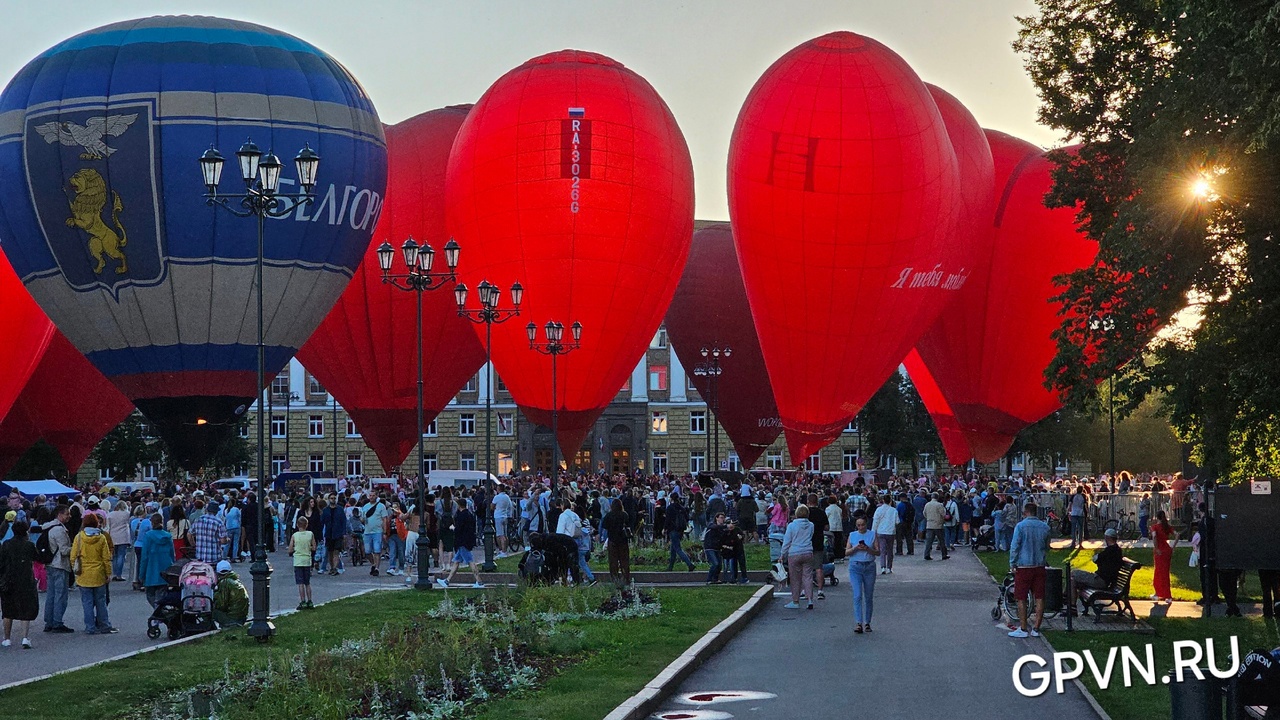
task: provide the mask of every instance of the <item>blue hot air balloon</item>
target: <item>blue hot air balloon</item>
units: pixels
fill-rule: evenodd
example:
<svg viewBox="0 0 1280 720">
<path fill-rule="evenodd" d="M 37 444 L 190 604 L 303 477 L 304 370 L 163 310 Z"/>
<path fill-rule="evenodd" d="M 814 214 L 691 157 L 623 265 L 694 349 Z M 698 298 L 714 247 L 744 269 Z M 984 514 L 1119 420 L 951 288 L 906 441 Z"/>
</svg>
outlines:
<svg viewBox="0 0 1280 720">
<path fill-rule="evenodd" d="M 371 101 L 352 75 L 330 56 L 296 37 L 258 25 L 225 19 L 183 16 L 146 18 L 108 25 L 67 39 L 34 59 L 15 76 L 0 97 L 0 245 L 27 288 L 66 336 L 149 417 L 179 463 L 195 469 L 230 431 L 256 396 L 256 224 L 206 206 L 197 158 L 212 145 L 229 153 L 248 140 L 287 159 L 307 145 L 322 157 L 314 204 L 299 204 L 285 217 L 268 221 L 265 238 L 265 340 L 268 377 L 279 371 L 323 318 L 353 275 L 378 218 L 386 183 L 386 154 L 382 127 Z M 281 178 L 281 192 L 297 191 L 289 172 Z"/>
</svg>

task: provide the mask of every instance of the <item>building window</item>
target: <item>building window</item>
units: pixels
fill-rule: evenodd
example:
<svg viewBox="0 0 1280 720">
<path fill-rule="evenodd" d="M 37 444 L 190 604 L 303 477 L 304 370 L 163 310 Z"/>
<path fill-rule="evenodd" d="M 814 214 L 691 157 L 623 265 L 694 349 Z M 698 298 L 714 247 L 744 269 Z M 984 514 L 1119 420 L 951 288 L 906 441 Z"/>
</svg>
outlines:
<svg viewBox="0 0 1280 720">
<path fill-rule="evenodd" d="M 349 417 L 346 420 L 346 433 L 347 437 L 360 437 L 360 434 L 356 427 L 354 420 Z"/>
<path fill-rule="evenodd" d="M 632 387 L 632 382 L 631 377 L 629 374 L 618 392 L 623 393 L 630 394 Z"/>
<path fill-rule="evenodd" d="M 511 453 L 504 453 L 500 452 L 497 456 L 498 464 L 498 475 L 510 475 L 513 471 L 513 457 Z"/>
<path fill-rule="evenodd" d="M 156 481 L 158 478 L 159 466 L 154 464 L 148 464 L 143 466 L 142 471 L 142 477 L 144 481 Z"/>
<path fill-rule="evenodd" d="M 668 431 L 667 412 L 663 411 L 652 411 L 651 432 L 655 434 L 666 434 Z"/>
<path fill-rule="evenodd" d="M 694 382 L 694 374 L 686 374 L 686 390 L 691 390 L 695 391 L 697 390 L 696 386 Z"/>
<path fill-rule="evenodd" d="M 705 434 L 707 431 L 707 418 L 706 411 L 700 410 L 690 411 L 690 434 Z"/>
<path fill-rule="evenodd" d="M 248 423 L 246 422 L 240 425 L 238 429 L 238 433 L 240 438 L 248 438 L 250 434 L 249 429 Z"/>
<path fill-rule="evenodd" d="M 309 394 L 314 395 L 325 395 L 326 391 L 324 387 L 314 375 L 309 376 Z"/>
<path fill-rule="evenodd" d="M 309 415 L 309 437 L 314 438 L 319 438 L 324 436 L 324 419 L 322 415 Z"/>
<path fill-rule="evenodd" d="M 286 431 L 286 419 L 284 415 L 273 415 L 271 422 L 271 436 L 274 438 L 281 438 L 285 437 Z"/>
<path fill-rule="evenodd" d="M 424 430 L 424 437 L 436 437 L 438 434 L 437 419 L 432 419 L 426 426 Z"/>
<path fill-rule="evenodd" d="M 499 376 L 495 375 L 496 381 L 496 388 L 498 392 L 503 392 L 507 391 L 506 385 L 503 379 Z"/>
<path fill-rule="evenodd" d="M 111 468 L 99 468 L 99 477 L 102 482 L 109 482 L 113 480 L 113 476 Z"/>
<path fill-rule="evenodd" d="M 650 347 L 654 349 L 668 348 L 668 339 L 666 327 L 660 327 L 657 331 L 651 343 Z"/>
<path fill-rule="evenodd" d="M 766 464 L 769 469 L 780 470 L 783 468 L 781 451 L 768 451 L 766 455 Z"/>
<path fill-rule="evenodd" d="M 689 471 L 694 474 L 706 471 L 705 465 L 706 463 L 705 453 L 701 451 L 690 452 Z"/>
<path fill-rule="evenodd" d="M 497 412 L 497 435 L 502 436 L 510 436 L 514 435 L 514 414 L 507 412 Z"/>
<path fill-rule="evenodd" d="M 920 471 L 923 473 L 934 473 L 936 469 L 936 462 L 929 453 L 922 453 L 920 456 Z"/>
<path fill-rule="evenodd" d="M 727 459 L 728 470 L 741 473 L 742 469 L 741 461 L 735 450 L 730 452 Z"/>
<path fill-rule="evenodd" d="M 664 391 L 668 389 L 668 367 L 665 365 L 650 365 L 648 370 L 649 374 L 649 390 L 654 391 Z"/>
<path fill-rule="evenodd" d="M 661 475 L 667 473 L 668 469 L 667 452 L 652 452 L 652 466 L 651 470 L 654 475 Z"/>
<path fill-rule="evenodd" d="M 460 454 L 460 470 L 472 471 L 476 470 L 476 456 L 474 452 L 464 452 Z"/>
<path fill-rule="evenodd" d="M 437 469 L 437 455 L 434 453 L 426 453 L 423 457 L 425 472 L 429 474 Z"/>
<path fill-rule="evenodd" d="M 350 477 L 363 475 L 362 456 L 357 454 L 348 454 L 346 466 L 347 464 L 346 474 Z"/>
<path fill-rule="evenodd" d="M 464 392 L 477 392 L 478 388 L 478 375 L 472 375 L 467 381 L 461 391 Z"/>
<path fill-rule="evenodd" d="M 849 421 L 842 432 L 846 433 L 854 433 L 858 432 L 857 421 L 856 418 Z"/>
<path fill-rule="evenodd" d="M 821 458 L 820 454 L 815 454 L 810 456 L 806 459 L 805 466 L 806 471 L 811 472 L 821 472 Z"/>
<path fill-rule="evenodd" d="M 459 416 L 459 436 L 475 436 L 475 416 L 471 413 L 461 413 Z"/>
<path fill-rule="evenodd" d="M 288 397 L 290 390 L 290 378 L 287 370 L 276 375 L 271 384 L 271 393 L 277 397 L 282 399 Z"/>
<path fill-rule="evenodd" d="M 286 471 L 286 459 L 284 455 L 272 455 L 272 473 L 274 477 Z"/>
<path fill-rule="evenodd" d="M 315 473 L 324 472 L 325 469 L 324 464 L 324 455 L 320 454 L 313 454 L 309 456 L 309 472 Z"/>
<path fill-rule="evenodd" d="M 858 451 L 855 449 L 844 449 L 842 456 L 842 468 L 844 471 L 851 472 L 858 470 Z"/>
</svg>

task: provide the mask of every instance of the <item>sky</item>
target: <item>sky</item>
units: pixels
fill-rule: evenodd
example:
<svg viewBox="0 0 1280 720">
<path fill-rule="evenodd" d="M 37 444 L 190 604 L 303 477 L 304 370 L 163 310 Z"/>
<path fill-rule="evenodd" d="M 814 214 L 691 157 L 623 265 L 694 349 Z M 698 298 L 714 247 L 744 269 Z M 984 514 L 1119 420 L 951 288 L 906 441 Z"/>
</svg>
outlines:
<svg viewBox="0 0 1280 720">
<path fill-rule="evenodd" d="M 274 27 L 311 42 L 343 63 L 365 87 L 386 124 L 446 105 L 475 102 L 496 78 L 532 57 L 566 48 L 599 52 L 620 61 L 650 82 L 670 107 L 689 144 L 694 166 L 698 218 L 727 220 L 725 177 L 729 139 L 737 114 L 752 85 L 775 59 L 804 41 L 832 31 L 847 30 L 875 38 L 903 56 L 923 80 L 943 87 L 963 102 L 984 127 L 1001 130 L 1047 148 L 1060 143 L 1054 132 L 1036 123 L 1038 100 L 1019 56 L 1010 48 L 1018 29 L 1016 16 L 1033 14 L 1033 0 L 653 0 L 309 0 L 305 2 L 244 2 L 240 0 L 138 0 L 38 2 L 31 0 L 0 0 L 4 42 L 0 43 L 0 79 L 6 82 L 33 57 L 65 38 L 111 22 L 177 12 L 228 17 Z"/>
</svg>

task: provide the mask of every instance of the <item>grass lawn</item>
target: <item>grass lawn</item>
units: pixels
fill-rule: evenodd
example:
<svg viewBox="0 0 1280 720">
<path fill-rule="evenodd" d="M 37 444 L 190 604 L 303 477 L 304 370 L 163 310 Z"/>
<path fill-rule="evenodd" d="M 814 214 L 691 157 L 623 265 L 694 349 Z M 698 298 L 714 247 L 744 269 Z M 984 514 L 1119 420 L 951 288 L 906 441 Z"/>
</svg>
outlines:
<svg viewBox="0 0 1280 720">
<path fill-rule="evenodd" d="M 1049 631 L 1045 634 L 1057 651 L 1081 652 L 1091 650 L 1099 665 L 1103 665 L 1110 647 L 1128 646 L 1143 658 L 1143 645 L 1153 644 L 1158 678 L 1173 668 L 1172 643 L 1177 640 L 1193 640 L 1203 645 L 1206 638 L 1215 638 L 1215 658 L 1220 667 L 1226 668 L 1226 656 L 1230 649 L 1229 638 L 1233 635 L 1238 636 L 1239 648 L 1242 655 L 1256 648 L 1270 649 L 1280 645 L 1280 634 L 1274 621 L 1265 621 L 1261 618 L 1211 618 L 1207 619 L 1153 619 L 1149 621 L 1156 631 L 1155 636 L 1113 632 L 1103 633 Z M 1118 670 L 1113 672 L 1111 685 L 1101 691 L 1088 668 L 1081 679 L 1113 720 L 1143 720 L 1171 717 L 1170 690 L 1166 685 L 1147 685 L 1135 676 L 1135 684 L 1125 688 Z"/>
<path fill-rule="evenodd" d="M 633 572 L 650 571 L 666 571 L 669 554 L 669 547 L 654 545 L 638 549 L 633 546 L 631 556 Z M 749 570 L 766 570 L 770 567 L 769 548 L 767 543 L 749 543 L 745 545 L 746 565 Z M 608 573 L 608 560 L 603 548 L 597 548 L 592 554 L 589 564 L 593 571 Z M 494 561 L 499 572 L 517 573 L 520 553 Z M 698 558 L 693 550 L 701 550 L 701 544 L 684 542 L 683 549 L 698 566 L 705 569 L 709 566 Z M 678 560 L 675 569 L 683 571 L 684 567 Z"/>
<path fill-rule="evenodd" d="M 1175 548 L 1171 564 L 1171 591 L 1175 600 L 1195 601 L 1200 598 L 1199 568 L 1188 567 L 1190 547 Z M 1146 599 L 1154 594 L 1153 579 L 1153 550 L 1149 548 L 1132 548 L 1125 551 L 1125 556 L 1144 565 L 1134 573 L 1131 588 L 1131 597 L 1135 599 Z M 1095 550 L 1052 549 L 1049 556 L 1049 565 L 1060 568 L 1069 558 L 1073 569 L 1095 570 L 1097 566 L 1091 561 Z M 977 555 L 995 579 L 1002 580 L 1008 568 L 1008 553 L 981 552 Z M 1247 573 L 1245 588 L 1238 598 L 1242 602 L 1255 602 L 1260 600 L 1261 590 L 1256 573 Z"/>
<path fill-rule="evenodd" d="M 277 636 L 271 645 L 259 645 L 241 632 L 231 631 L 186 644 L 55 677 L 0 693 L 0 703 L 7 716 L 75 719 L 124 717 L 144 710 L 159 696 L 268 666 L 281 667 L 305 647 L 313 651 L 332 648 L 348 640 L 367 638 L 412 616 L 420 615 L 445 598 L 442 592 L 387 591 L 338 601 L 311 611 L 279 618 Z M 479 707 L 480 717 L 582 719 L 599 718 L 634 693 L 706 631 L 740 606 L 756 587 L 725 587 L 657 590 L 663 609 L 658 616 L 618 620 L 579 619 L 563 623 L 581 632 L 566 655 L 550 659 L 558 671 L 538 681 L 538 690 L 494 700 Z M 550 606 L 562 603 L 569 588 L 538 589 L 533 601 Z M 450 591 L 454 599 L 484 591 Z M 420 668 L 425 677 L 439 672 L 434 666 Z M 280 717 L 276 712 L 264 712 L 263 717 Z M 58 702 L 57 698 L 74 698 L 74 702 Z"/>
</svg>

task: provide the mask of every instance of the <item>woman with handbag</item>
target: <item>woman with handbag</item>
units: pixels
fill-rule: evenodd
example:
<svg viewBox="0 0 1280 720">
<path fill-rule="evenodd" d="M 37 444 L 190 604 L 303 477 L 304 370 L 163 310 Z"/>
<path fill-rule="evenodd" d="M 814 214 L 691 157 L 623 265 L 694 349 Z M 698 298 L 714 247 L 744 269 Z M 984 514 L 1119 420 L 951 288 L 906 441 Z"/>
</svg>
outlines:
<svg viewBox="0 0 1280 720">
<path fill-rule="evenodd" d="M 0 645 L 6 648 L 11 646 L 11 637 L 13 622 L 18 621 L 23 649 L 31 649 L 32 645 L 27 636 L 31 622 L 39 615 L 39 600 L 33 566 L 35 555 L 35 546 L 28 538 L 28 524 L 23 521 L 16 521 L 11 524 L 12 537 L 0 546 L 0 613 L 3 617 L 4 638 Z"/>
<path fill-rule="evenodd" d="M 112 550 L 109 537 L 100 530 L 97 515 L 84 515 L 82 530 L 74 538 L 70 557 L 77 584 L 80 590 L 86 635 L 119 633 L 110 623 L 107 610 L 109 586 L 109 576 Z"/>
</svg>

